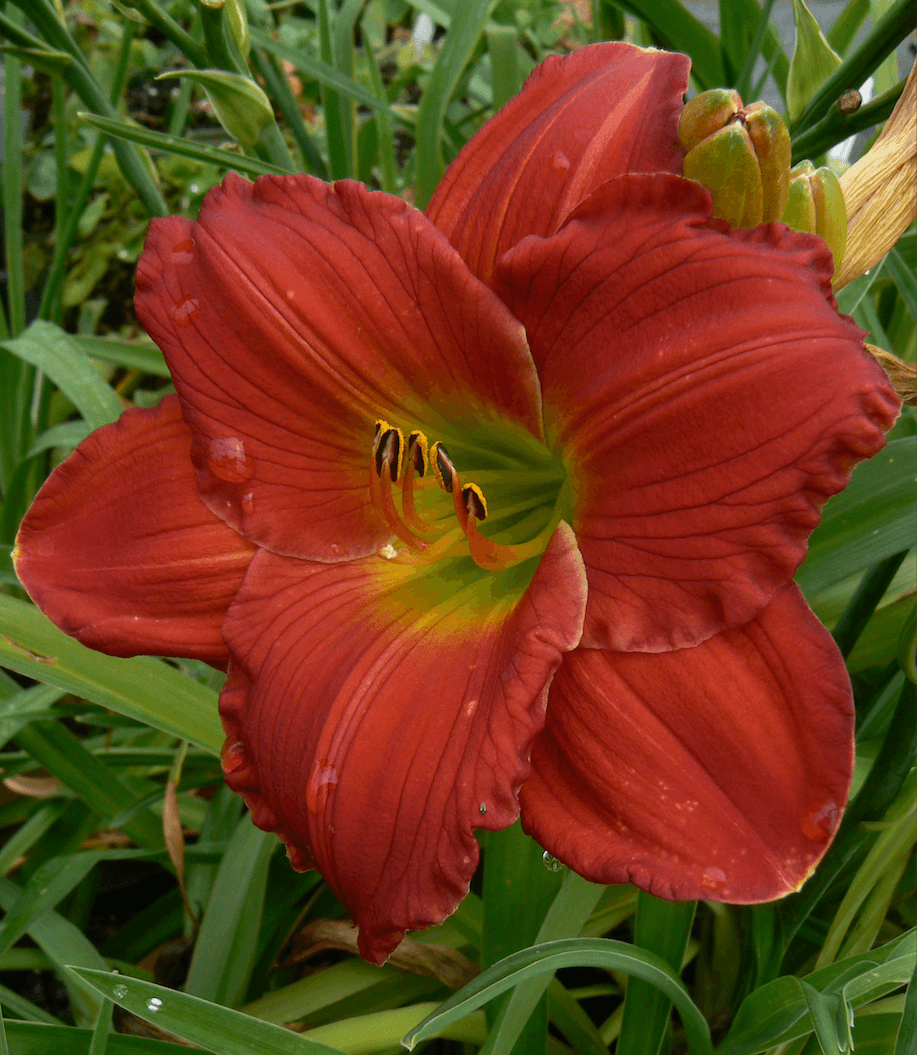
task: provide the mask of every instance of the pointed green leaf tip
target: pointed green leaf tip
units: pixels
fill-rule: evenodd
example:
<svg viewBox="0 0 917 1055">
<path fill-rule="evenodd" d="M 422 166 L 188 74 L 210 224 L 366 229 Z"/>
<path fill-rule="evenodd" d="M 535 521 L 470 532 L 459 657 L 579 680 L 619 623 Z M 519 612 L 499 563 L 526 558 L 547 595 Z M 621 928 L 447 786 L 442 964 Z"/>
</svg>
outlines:
<svg viewBox="0 0 917 1055">
<path fill-rule="evenodd" d="M 231 136 L 245 149 L 253 148 L 264 130 L 274 119 L 273 111 L 267 95 L 253 80 L 239 74 L 218 70 L 177 70 L 158 75 L 157 80 L 174 79 L 184 77 L 201 84 L 222 127 Z"/>
<path fill-rule="evenodd" d="M 786 97 L 790 121 L 795 123 L 816 91 L 841 64 L 841 58 L 832 48 L 824 36 L 818 23 L 805 4 L 804 0 L 793 0 L 796 35 L 795 46 L 789 69 Z"/>
</svg>

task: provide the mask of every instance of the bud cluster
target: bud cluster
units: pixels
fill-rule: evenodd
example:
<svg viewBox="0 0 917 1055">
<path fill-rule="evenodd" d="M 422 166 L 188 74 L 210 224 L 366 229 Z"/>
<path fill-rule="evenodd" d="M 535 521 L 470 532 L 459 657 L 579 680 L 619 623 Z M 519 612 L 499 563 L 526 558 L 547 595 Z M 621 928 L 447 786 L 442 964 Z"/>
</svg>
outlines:
<svg viewBox="0 0 917 1055">
<path fill-rule="evenodd" d="M 833 254 L 836 268 L 843 256 L 846 233 L 846 213 L 839 183 L 831 168 L 816 168 L 807 160 L 791 169 L 791 144 L 787 128 L 779 113 L 761 101 L 745 106 L 735 89 L 712 89 L 696 96 L 685 105 L 679 127 L 679 137 L 685 153 L 683 175 L 701 183 L 713 196 L 714 216 L 725 220 L 733 227 L 748 227 L 779 220 L 796 229 L 819 235 L 826 241 Z"/>
</svg>

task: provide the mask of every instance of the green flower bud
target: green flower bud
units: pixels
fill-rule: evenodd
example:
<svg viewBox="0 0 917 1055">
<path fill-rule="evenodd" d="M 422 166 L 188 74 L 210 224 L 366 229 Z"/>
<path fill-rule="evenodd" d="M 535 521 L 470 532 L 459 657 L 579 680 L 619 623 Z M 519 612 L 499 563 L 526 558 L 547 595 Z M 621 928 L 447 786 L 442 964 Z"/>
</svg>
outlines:
<svg viewBox="0 0 917 1055">
<path fill-rule="evenodd" d="M 698 95 L 685 106 L 679 127 L 679 137 L 686 152 L 683 175 L 698 181 L 710 191 L 714 200 L 714 216 L 724 219 L 733 227 L 749 227 L 779 219 L 783 213 L 787 200 L 791 151 L 789 133 L 777 112 L 760 101 L 744 108 L 741 98 L 734 90 L 715 89 Z"/>
<path fill-rule="evenodd" d="M 783 222 L 794 229 L 816 234 L 825 240 L 832 252 L 836 270 L 842 261 L 846 244 L 847 222 L 846 208 L 839 181 L 833 170 L 827 167 L 815 169 L 811 161 L 804 160 L 791 169 L 787 204 L 782 216 Z"/>
<path fill-rule="evenodd" d="M 783 214 L 788 196 L 791 156 L 791 140 L 785 124 L 777 112 L 761 101 L 745 108 L 745 126 L 753 144 L 761 173 L 762 189 L 762 222 L 778 221 Z"/>
<path fill-rule="evenodd" d="M 726 220 L 733 227 L 754 227 L 762 221 L 762 179 L 752 143 L 743 125 L 738 121 L 720 129 L 691 150 L 684 159 L 684 176 L 699 182 L 712 194 L 714 203 L 713 216 Z"/>
<path fill-rule="evenodd" d="M 679 124 L 679 136 L 683 149 L 687 153 L 715 132 L 735 120 L 738 113 L 742 108 L 741 98 L 734 89 L 712 89 L 699 94 L 685 104 Z"/>
<path fill-rule="evenodd" d="M 273 109 L 264 91 L 251 79 L 242 75 L 221 70 L 178 70 L 158 75 L 157 80 L 185 77 L 201 84 L 223 129 L 244 148 L 250 149 L 257 143 L 263 130 L 274 121 Z"/>
</svg>

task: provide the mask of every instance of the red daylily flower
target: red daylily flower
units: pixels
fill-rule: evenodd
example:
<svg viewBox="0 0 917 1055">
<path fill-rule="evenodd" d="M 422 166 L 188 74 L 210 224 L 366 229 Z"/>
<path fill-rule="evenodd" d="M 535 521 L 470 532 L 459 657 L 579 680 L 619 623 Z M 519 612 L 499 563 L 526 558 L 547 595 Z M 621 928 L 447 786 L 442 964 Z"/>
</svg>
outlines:
<svg viewBox="0 0 917 1055">
<path fill-rule="evenodd" d="M 680 176 L 676 126 L 688 72 L 685 58 L 611 43 L 547 61 L 455 160 L 426 214 L 346 180 L 331 187 L 307 176 L 230 178 L 209 194 L 197 220 L 155 220 L 137 273 L 137 312 L 167 358 L 179 394 L 95 433 L 50 477 L 21 528 L 16 559 L 22 582 L 50 618 L 89 645 L 117 655 L 147 652 L 200 657 L 230 670 L 221 698 L 227 781 L 249 801 L 255 823 L 283 837 L 295 868 L 317 867 L 359 924 L 363 956 L 381 963 L 407 930 L 442 920 L 463 898 L 479 857 L 473 829 L 501 829 L 517 818 L 554 855 L 594 882 L 632 882 L 663 897 L 759 902 L 797 889 L 823 854 L 845 805 L 852 765 L 852 696 L 840 654 L 791 581 L 826 498 L 844 488 L 853 464 L 877 452 L 898 409 L 895 394 L 830 295 L 831 257 L 821 240 L 774 224 L 739 232 L 711 219 L 708 192 Z"/>
</svg>

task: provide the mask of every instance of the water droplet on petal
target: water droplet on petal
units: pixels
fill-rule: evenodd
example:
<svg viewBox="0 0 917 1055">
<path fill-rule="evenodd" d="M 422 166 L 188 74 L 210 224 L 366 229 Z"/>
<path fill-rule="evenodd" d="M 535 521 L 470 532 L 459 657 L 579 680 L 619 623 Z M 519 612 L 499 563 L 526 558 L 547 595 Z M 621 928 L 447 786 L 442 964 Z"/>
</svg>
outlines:
<svg viewBox="0 0 917 1055">
<path fill-rule="evenodd" d="M 195 244 L 191 238 L 187 238 L 176 243 L 172 248 L 172 255 L 173 261 L 177 264 L 185 264 L 189 263 L 193 260 L 193 256 Z"/>
<path fill-rule="evenodd" d="M 564 869 L 565 865 L 560 860 L 556 858 L 547 851 L 544 851 L 542 859 L 546 869 L 551 872 L 558 872 Z"/>
<path fill-rule="evenodd" d="M 247 514 L 253 513 L 255 505 L 252 492 L 246 492 L 241 499 L 241 509 Z"/>
<path fill-rule="evenodd" d="M 123 984 L 117 984 L 112 991 L 113 995 L 116 1000 L 122 1000 L 128 996 L 128 987 Z"/>
<path fill-rule="evenodd" d="M 162 1000 L 158 998 L 154 997 L 149 999 L 146 1006 L 147 1010 L 152 1013 L 158 1012 L 162 1006 Z"/>
<path fill-rule="evenodd" d="M 700 881 L 700 886 L 705 889 L 715 891 L 722 889 L 727 881 L 727 876 L 721 869 L 714 867 L 706 867 L 703 872 Z"/>
<path fill-rule="evenodd" d="M 486 803 L 482 802 L 479 807 L 479 811 L 482 816 L 486 815 L 487 809 Z"/>
<path fill-rule="evenodd" d="M 200 306 L 198 299 L 190 297 L 185 297 L 171 310 L 172 318 L 176 325 L 182 327 L 187 327 L 191 326 L 198 312 Z"/>
<path fill-rule="evenodd" d="M 565 170 L 570 168 L 570 161 L 564 153 L 560 151 L 557 151 L 551 154 L 551 160 L 552 166 L 556 169 Z"/>
<path fill-rule="evenodd" d="M 339 776 L 337 771 L 327 758 L 318 758 L 313 765 L 306 789 L 306 800 L 307 808 L 313 813 L 318 813 L 323 810 L 334 788 L 339 783 Z"/>
<path fill-rule="evenodd" d="M 811 809 L 804 815 L 801 826 L 802 832 L 807 838 L 817 842 L 824 843 L 831 837 L 839 821 L 840 812 L 837 803 L 830 799 Z"/>
<path fill-rule="evenodd" d="M 251 461 L 247 458 L 243 441 L 234 437 L 209 440 L 207 462 L 210 469 L 218 478 L 231 483 L 240 483 L 250 479 L 254 471 Z"/>
<path fill-rule="evenodd" d="M 221 760 L 224 773 L 228 775 L 237 769 L 246 764 L 247 760 L 244 745 L 240 740 L 230 744 L 229 741 L 225 744 L 221 753 Z"/>
</svg>

